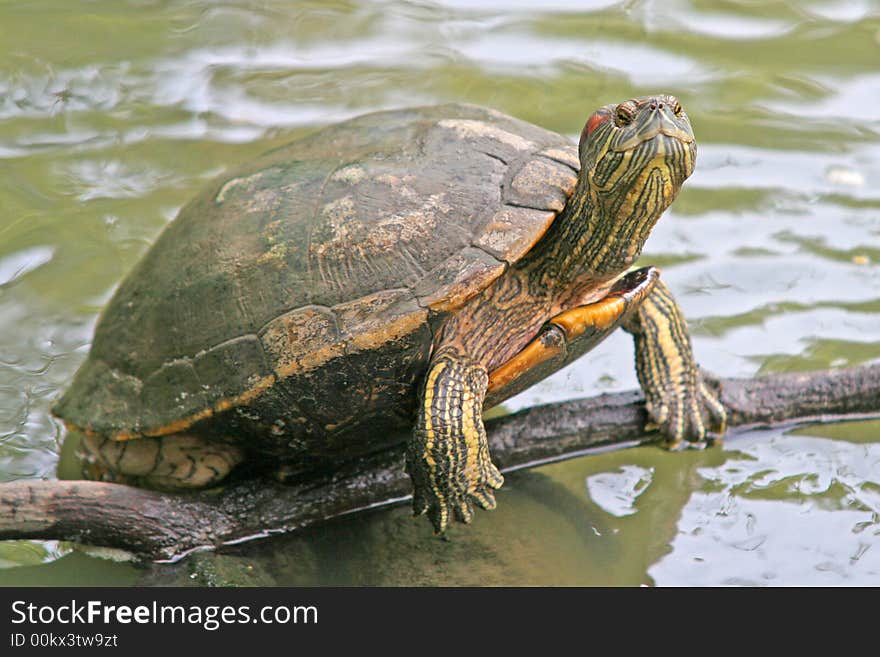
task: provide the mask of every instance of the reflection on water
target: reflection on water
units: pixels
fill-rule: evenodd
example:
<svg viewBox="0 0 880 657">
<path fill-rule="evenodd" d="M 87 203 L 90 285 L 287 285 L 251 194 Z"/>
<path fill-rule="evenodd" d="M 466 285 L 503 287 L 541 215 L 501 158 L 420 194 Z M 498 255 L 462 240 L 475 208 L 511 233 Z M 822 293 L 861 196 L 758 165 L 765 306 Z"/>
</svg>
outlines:
<svg viewBox="0 0 880 657">
<path fill-rule="evenodd" d="M 49 0 L 0 6 L 0 332 L 0 480 L 54 475 L 62 432 L 46 410 L 85 356 L 97 315 L 118 283 L 177 210 L 211 178 L 316 126 L 370 110 L 422 103 L 461 101 L 489 105 L 575 138 L 586 116 L 598 105 L 659 90 L 677 94 L 688 109 L 700 145 L 697 171 L 647 244 L 644 263 L 658 263 L 689 318 L 699 359 L 707 368 L 727 376 L 852 365 L 880 358 L 880 79 L 880 6 L 867 0 L 832 0 L 706 3 L 698 0 L 582 1 L 291 2 L 91 2 L 87 13 L 76 3 Z M 876 449 L 880 428 L 863 422 L 824 439 L 760 433 L 731 442 L 729 449 L 675 455 L 648 448 L 595 456 L 511 476 L 495 513 L 479 515 L 471 529 L 457 528 L 452 544 L 440 544 L 401 507 L 342 522 L 188 566 L 186 581 L 220 582 L 239 573 L 256 573 L 290 582 L 425 583 L 864 583 L 876 574 Z M 508 403 L 509 408 L 635 386 L 630 338 L 614 335 L 601 349 Z M 93 582 L 129 582 L 139 575 L 128 566 L 104 564 L 62 545 L 4 545 L 0 563 L 16 582 L 88 577 Z M 177 577 L 178 570 L 142 574 L 145 578 Z"/>
<path fill-rule="evenodd" d="M 200 556 L 180 565 L 155 567 L 140 574 L 145 584 L 211 583 L 304 585 L 327 584 L 390 585 L 717 585 L 880 584 L 880 454 L 877 443 L 863 439 L 880 429 L 880 421 L 795 430 L 757 432 L 732 438 L 723 449 L 669 453 L 650 446 L 588 457 L 509 474 L 496 511 L 478 514 L 472 527 L 452 527 L 448 542 L 437 541 L 405 505 L 332 523 L 296 534 Z"/>
<path fill-rule="evenodd" d="M 698 471 L 707 484 L 693 493 L 681 513 L 671 552 L 647 570 L 656 584 L 689 585 L 773 584 L 786 585 L 880 585 L 880 443 L 853 443 L 809 436 L 808 430 L 787 437 L 780 432 L 758 432 L 735 442 L 734 451 L 723 465 Z"/>
<path fill-rule="evenodd" d="M 612 515 L 618 517 L 636 514 L 635 502 L 639 495 L 647 489 L 653 479 L 653 471 L 634 465 L 623 465 L 618 472 L 606 472 L 587 477 L 586 482 L 588 494 L 591 500 L 603 510 Z"/>
</svg>

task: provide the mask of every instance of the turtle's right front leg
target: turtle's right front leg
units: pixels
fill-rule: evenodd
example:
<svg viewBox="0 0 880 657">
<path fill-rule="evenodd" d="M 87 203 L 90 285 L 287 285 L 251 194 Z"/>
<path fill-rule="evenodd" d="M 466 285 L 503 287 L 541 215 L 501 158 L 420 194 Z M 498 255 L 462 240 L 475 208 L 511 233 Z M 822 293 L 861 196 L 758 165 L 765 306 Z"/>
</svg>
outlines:
<svg viewBox="0 0 880 657">
<path fill-rule="evenodd" d="M 423 386 L 417 420 L 406 454 L 406 465 L 414 486 L 413 506 L 415 515 L 427 513 L 437 534 L 443 534 L 451 515 L 461 522 L 471 522 L 473 501 L 486 510 L 495 507 L 494 489 L 500 488 L 505 479 L 491 461 L 482 413 L 489 376 L 485 368 L 453 347 L 446 346 L 435 352 Z"/>
</svg>

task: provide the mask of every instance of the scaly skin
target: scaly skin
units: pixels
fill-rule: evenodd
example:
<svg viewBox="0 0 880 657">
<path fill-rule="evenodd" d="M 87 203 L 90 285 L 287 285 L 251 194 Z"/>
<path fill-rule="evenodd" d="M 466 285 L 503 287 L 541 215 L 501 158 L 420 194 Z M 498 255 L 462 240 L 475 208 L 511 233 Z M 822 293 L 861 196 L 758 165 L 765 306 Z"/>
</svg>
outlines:
<svg viewBox="0 0 880 657">
<path fill-rule="evenodd" d="M 443 534 L 451 517 L 466 523 L 472 519 L 471 500 L 488 509 L 495 505 L 493 492 L 503 481 L 490 460 L 481 415 L 486 389 L 486 374 L 512 360 L 535 338 L 544 323 L 561 313 L 601 300 L 602 290 L 625 273 L 638 257 L 652 227 L 676 196 L 695 165 L 696 149 L 689 121 L 677 100 L 669 95 L 639 98 L 598 109 L 585 124 L 579 148 L 581 168 L 576 189 L 545 235 L 529 254 L 447 321 L 436 341 L 436 351 L 422 389 L 420 411 L 407 452 L 407 468 L 414 482 L 414 513 L 427 513 L 437 533 Z M 725 410 L 704 384 L 693 356 L 685 322 L 666 286 L 659 282 L 638 311 L 627 320 L 626 328 L 635 336 L 637 371 L 646 396 L 649 415 L 675 446 L 683 442 L 702 443 L 713 430 L 724 433 Z"/>
<path fill-rule="evenodd" d="M 623 327 L 634 336 L 637 375 L 646 397 L 646 409 L 654 424 L 646 428 L 659 428 L 667 437 L 672 449 L 684 445 L 683 441 L 696 446 L 703 444 L 711 435 L 723 435 L 726 425 L 726 410 L 705 384 L 694 357 L 684 317 L 665 284 L 659 280 L 650 295 Z"/>
<path fill-rule="evenodd" d="M 482 509 L 493 509 L 496 505 L 493 490 L 500 488 L 504 479 L 490 459 L 486 434 L 482 420 L 482 408 L 488 382 L 488 374 L 485 368 L 453 348 L 447 347 L 436 353 L 427 376 L 415 430 L 407 451 L 407 468 L 414 482 L 414 509 L 416 514 L 427 513 L 438 533 L 443 532 L 452 514 L 459 521 L 469 523 L 473 514 L 471 502 L 476 502 Z"/>
<path fill-rule="evenodd" d="M 244 460 L 244 451 L 232 441 L 222 439 L 206 440 L 204 436 L 188 434 L 174 434 L 167 436 L 146 440 L 118 441 L 99 436 L 83 436 L 80 451 L 85 474 L 90 479 L 176 490 L 204 488 L 215 484 L 224 479 L 233 468 Z"/>
</svg>

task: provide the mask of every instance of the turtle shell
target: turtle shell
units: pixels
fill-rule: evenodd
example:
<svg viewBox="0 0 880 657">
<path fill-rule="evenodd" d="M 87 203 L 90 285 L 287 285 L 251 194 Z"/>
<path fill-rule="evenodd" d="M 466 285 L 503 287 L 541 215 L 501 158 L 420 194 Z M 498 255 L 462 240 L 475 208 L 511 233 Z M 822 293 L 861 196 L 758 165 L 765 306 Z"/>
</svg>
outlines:
<svg viewBox="0 0 880 657">
<path fill-rule="evenodd" d="M 54 411 L 69 427 L 117 439 L 164 435 L 225 414 L 247 429 L 297 437 L 290 425 L 307 425 L 310 433 L 332 433 L 358 415 L 382 414 L 409 393 L 427 365 L 436 324 L 492 283 L 539 240 L 573 191 L 579 166 L 576 146 L 564 137 L 490 109 L 454 104 L 368 114 L 328 127 L 274 151 L 216 182 L 203 194 L 185 206 L 119 288 L 99 319 L 89 356 Z"/>
</svg>

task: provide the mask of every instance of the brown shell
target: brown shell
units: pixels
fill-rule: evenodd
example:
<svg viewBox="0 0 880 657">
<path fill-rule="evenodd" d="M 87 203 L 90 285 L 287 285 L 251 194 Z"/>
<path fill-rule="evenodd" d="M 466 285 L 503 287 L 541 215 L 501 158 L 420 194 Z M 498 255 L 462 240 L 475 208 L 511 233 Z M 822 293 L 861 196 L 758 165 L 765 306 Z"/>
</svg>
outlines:
<svg viewBox="0 0 880 657">
<path fill-rule="evenodd" d="M 120 439 L 178 431 L 228 410 L 262 403 L 262 414 L 287 404 L 284 422 L 308 423 L 328 432 L 344 420 L 342 409 L 359 408 L 357 395 L 381 398 L 390 388 L 412 386 L 430 354 L 431 325 L 487 287 L 541 238 L 575 187 L 578 164 L 576 146 L 559 135 L 489 109 L 459 104 L 372 113 L 318 131 L 221 178 L 182 210 L 119 288 L 99 321 L 90 355 L 54 411 L 70 426 Z M 352 397 L 324 410 L 308 409 L 315 387 L 339 386 Z M 366 385 L 384 366 L 386 386 Z M 377 402 L 360 411 L 373 412 L 386 402 Z"/>
</svg>

